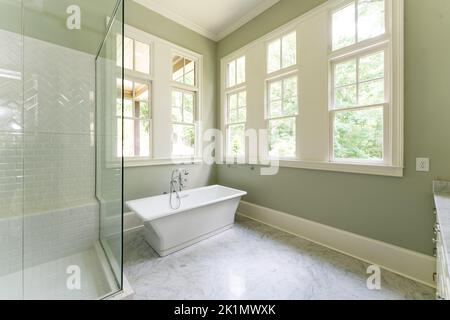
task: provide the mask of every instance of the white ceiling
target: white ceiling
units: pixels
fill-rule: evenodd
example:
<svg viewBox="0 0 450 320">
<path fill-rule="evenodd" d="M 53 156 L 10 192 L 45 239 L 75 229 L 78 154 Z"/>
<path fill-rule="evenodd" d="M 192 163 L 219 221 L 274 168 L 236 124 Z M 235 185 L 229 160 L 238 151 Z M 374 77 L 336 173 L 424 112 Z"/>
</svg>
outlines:
<svg viewBox="0 0 450 320">
<path fill-rule="evenodd" d="M 160 14 L 213 40 L 218 41 L 222 39 L 252 19 L 272 6 L 281 0 L 133 0 Z"/>
</svg>

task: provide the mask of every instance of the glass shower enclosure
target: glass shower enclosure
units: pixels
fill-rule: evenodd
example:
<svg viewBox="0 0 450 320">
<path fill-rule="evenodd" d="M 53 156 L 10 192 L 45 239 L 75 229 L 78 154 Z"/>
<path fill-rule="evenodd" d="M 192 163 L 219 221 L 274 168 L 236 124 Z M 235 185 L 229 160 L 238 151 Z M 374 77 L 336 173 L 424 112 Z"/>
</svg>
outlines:
<svg viewBox="0 0 450 320">
<path fill-rule="evenodd" d="M 0 0 L 0 299 L 103 299 L 121 291 L 122 287 L 123 162 L 122 157 L 122 94 L 123 70 L 121 62 L 123 54 L 123 0 Z"/>
</svg>

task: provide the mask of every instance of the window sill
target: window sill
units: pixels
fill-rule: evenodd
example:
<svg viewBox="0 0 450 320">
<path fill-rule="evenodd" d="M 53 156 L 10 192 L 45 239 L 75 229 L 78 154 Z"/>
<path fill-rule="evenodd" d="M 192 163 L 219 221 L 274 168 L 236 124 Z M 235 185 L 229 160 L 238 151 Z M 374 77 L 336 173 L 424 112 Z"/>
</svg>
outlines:
<svg viewBox="0 0 450 320">
<path fill-rule="evenodd" d="M 317 162 L 313 161 L 291 160 L 280 160 L 280 167 L 291 168 L 306 169 L 328 171 L 360 174 L 373 175 L 396 177 L 403 177 L 403 167 L 385 165 L 381 164 L 356 164 L 352 163 L 330 162 Z"/>
<path fill-rule="evenodd" d="M 125 159 L 124 164 L 124 168 L 142 167 L 151 166 L 160 166 L 181 165 L 191 165 L 200 164 L 204 161 L 200 158 L 194 158 L 196 159 L 188 158 L 175 158 L 173 159 L 136 159 L 138 160 Z"/>
</svg>

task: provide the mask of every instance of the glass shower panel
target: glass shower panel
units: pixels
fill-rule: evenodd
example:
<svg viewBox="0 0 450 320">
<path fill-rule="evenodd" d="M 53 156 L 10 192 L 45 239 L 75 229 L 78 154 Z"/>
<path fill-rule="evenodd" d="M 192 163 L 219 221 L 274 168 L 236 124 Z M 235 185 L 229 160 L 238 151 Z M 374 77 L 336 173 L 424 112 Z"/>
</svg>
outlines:
<svg viewBox="0 0 450 320">
<path fill-rule="evenodd" d="M 23 299 L 22 271 L 23 267 L 22 261 L 23 235 L 23 132 L 22 57 L 22 17 L 20 0 L 0 0 L 0 300 L 9 299 Z"/>
<path fill-rule="evenodd" d="M 96 154 L 96 194 L 100 207 L 100 240 L 119 286 L 122 286 L 122 241 L 123 219 L 123 130 L 123 78 L 123 27 L 123 7 L 119 7 L 114 19 L 111 23 L 108 33 L 96 59 L 96 139 L 97 143 Z"/>
<path fill-rule="evenodd" d="M 95 60 L 98 49 L 104 38 L 107 18 L 116 7 L 116 0 L 23 0 L 23 75 L 24 102 L 23 107 L 24 128 L 23 141 L 24 145 L 23 164 L 24 171 L 23 267 L 23 293 L 25 299 L 97 299 L 120 290 L 120 284 L 115 278 L 100 242 L 100 212 L 102 205 L 97 201 L 95 189 L 96 185 L 95 86 Z M 121 190 L 121 181 L 110 181 L 119 185 L 109 187 Z"/>
</svg>

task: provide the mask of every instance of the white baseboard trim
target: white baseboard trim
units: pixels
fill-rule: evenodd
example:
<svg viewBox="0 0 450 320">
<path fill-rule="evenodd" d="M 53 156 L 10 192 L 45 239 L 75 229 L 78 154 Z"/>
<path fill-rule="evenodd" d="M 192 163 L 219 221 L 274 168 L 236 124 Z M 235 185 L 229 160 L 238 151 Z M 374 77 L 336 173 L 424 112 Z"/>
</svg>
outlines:
<svg viewBox="0 0 450 320">
<path fill-rule="evenodd" d="M 433 273 L 436 272 L 436 258 L 419 253 L 383 242 L 358 235 L 278 211 L 243 201 L 241 201 L 238 210 L 239 214 L 283 231 L 331 249 L 353 257 L 371 264 L 375 264 L 387 270 L 429 286 L 436 287 L 433 277 Z"/>
</svg>

